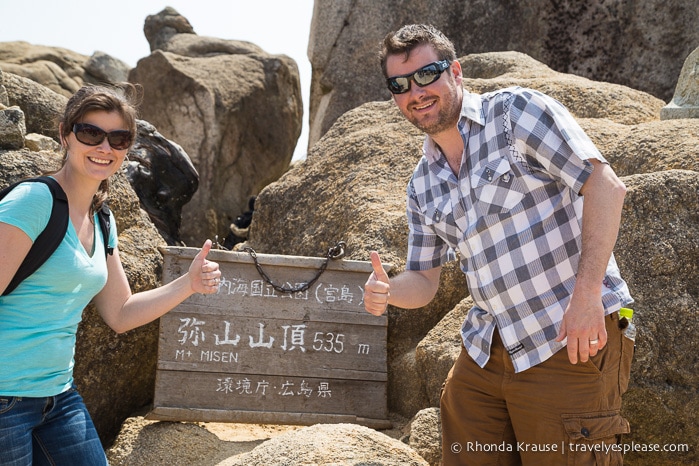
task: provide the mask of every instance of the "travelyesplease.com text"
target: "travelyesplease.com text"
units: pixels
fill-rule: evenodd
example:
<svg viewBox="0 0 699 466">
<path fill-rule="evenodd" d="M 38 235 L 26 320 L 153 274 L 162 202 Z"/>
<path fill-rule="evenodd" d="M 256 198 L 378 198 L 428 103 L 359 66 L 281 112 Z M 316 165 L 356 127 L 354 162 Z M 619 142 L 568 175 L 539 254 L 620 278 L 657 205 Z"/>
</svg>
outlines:
<svg viewBox="0 0 699 466">
<path fill-rule="evenodd" d="M 605 454 L 612 452 L 620 452 L 624 454 L 632 452 L 688 452 L 691 447 L 687 444 L 647 444 L 634 442 L 621 444 L 593 443 L 589 442 L 579 443 L 533 443 L 519 442 L 514 444 L 505 442 L 499 443 L 491 443 L 467 442 L 463 444 L 456 442 L 451 445 L 451 452 L 457 454 L 464 452 L 509 452 L 513 451 L 524 452 L 561 452 L 562 455 L 568 452 L 588 452 L 592 451 L 601 452 Z"/>
</svg>

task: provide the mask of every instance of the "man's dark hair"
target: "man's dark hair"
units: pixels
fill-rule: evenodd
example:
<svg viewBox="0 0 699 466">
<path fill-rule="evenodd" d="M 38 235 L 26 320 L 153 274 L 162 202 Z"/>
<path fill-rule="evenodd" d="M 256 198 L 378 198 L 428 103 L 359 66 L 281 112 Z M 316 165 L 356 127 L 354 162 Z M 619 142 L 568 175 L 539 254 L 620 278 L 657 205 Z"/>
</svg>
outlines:
<svg viewBox="0 0 699 466">
<path fill-rule="evenodd" d="M 387 34 L 383 41 L 379 56 L 383 74 L 387 79 L 386 63 L 388 56 L 403 54 L 407 60 L 414 49 L 422 45 L 429 45 L 434 49 L 438 56 L 438 60 L 446 60 L 453 61 L 457 58 L 453 43 L 440 31 L 431 25 L 421 24 L 412 24 L 404 26 L 397 31 L 393 31 Z"/>
</svg>

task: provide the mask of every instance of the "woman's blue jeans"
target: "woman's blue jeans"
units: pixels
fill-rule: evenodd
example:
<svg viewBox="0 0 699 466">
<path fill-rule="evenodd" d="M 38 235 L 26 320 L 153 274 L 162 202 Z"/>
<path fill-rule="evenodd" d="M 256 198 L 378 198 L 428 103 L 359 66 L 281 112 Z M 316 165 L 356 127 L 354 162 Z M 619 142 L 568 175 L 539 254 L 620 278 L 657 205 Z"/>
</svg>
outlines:
<svg viewBox="0 0 699 466">
<path fill-rule="evenodd" d="M 82 399 L 75 388 L 56 396 L 36 398 L 0 396 L 0 466 L 58 465 L 85 466 L 107 465 L 106 457 L 96 430 Z"/>
</svg>

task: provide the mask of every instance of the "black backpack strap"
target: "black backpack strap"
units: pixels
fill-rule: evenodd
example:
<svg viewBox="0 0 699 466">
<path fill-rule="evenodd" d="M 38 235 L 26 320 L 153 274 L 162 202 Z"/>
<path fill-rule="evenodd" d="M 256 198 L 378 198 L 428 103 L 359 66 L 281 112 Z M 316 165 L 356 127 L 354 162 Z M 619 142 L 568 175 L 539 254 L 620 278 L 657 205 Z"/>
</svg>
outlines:
<svg viewBox="0 0 699 466">
<path fill-rule="evenodd" d="M 102 206 L 98 211 L 98 217 L 99 223 L 103 238 L 104 243 L 105 257 L 108 255 L 113 255 L 113 248 L 109 246 L 109 242 L 110 230 L 111 226 L 110 219 L 111 212 L 105 200 Z"/>
<path fill-rule="evenodd" d="M 48 186 L 53 196 L 53 204 L 50 218 L 43 232 L 37 237 L 24 260 L 18 269 L 15 275 L 4 291 L 3 296 L 9 294 L 25 279 L 34 273 L 53 253 L 62 241 L 67 230 L 69 218 L 69 211 L 67 198 L 65 193 L 56 180 L 47 176 L 43 176 L 18 182 L 0 191 L 0 200 L 15 187 L 19 184 L 25 182 L 42 182 Z"/>
</svg>

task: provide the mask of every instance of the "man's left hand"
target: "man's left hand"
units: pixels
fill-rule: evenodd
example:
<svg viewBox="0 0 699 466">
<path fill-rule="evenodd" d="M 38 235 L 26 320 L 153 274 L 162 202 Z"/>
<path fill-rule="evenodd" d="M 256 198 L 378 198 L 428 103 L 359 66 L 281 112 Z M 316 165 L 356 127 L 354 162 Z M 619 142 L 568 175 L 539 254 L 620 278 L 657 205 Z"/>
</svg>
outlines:
<svg viewBox="0 0 699 466">
<path fill-rule="evenodd" d="M 575 292 L 567 307 L 556 342 L 563 341 L 567 336 L 567 350 L 569 359 L 572 364 L 588 361 L 589 357 L 595 356 L 607 343 L 607 335 L 604 317 L 604 309 L 598 295 L 595 299 L 576 299 Z"/>
</svg>

